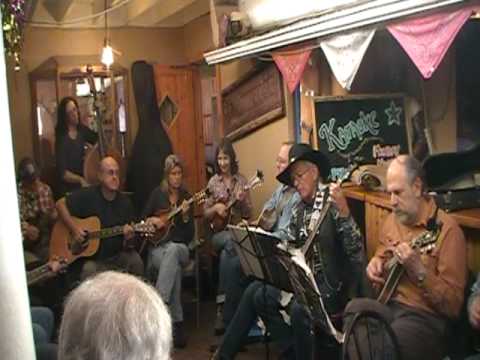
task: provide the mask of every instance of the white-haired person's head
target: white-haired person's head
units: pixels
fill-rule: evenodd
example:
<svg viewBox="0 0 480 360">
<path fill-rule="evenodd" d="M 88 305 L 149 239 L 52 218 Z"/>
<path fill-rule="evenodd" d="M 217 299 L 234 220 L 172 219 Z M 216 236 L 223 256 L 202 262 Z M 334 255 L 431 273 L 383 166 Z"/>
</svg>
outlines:
<svg viewBox="0 0 480 360">
<path fill-rule="evenodd" d="M 170 359 L 172 340 L 171 320 L 166 306 L 154 288 L 134 276 L 109 270 L 86 280 L 73 290 L 66 301 L 62 322 L 60 327 L 58 360 L 120 360 L 124 359 L 159 360 L 165 360 Z"/>
</svg>

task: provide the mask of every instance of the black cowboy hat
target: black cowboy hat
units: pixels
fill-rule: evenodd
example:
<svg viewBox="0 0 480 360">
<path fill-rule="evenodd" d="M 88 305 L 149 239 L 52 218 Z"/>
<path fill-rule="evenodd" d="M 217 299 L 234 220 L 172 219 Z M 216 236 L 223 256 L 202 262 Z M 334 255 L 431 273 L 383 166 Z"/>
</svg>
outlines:
<svg viewBox="0 0 480 360">
<path fill-rule="evenodd" d="M 291 170 L 294 163 L 301 160 L 310 162 L 316 165 L 319 170 L 321 177 L 325 179 L 327 178 L 330 172 L 330 163 L 328 159 L 324 154 L 319 151 L 313 150 L 310 145 L 302 143 L 298 144 L 294 144 L 291 148 L 289 152 L 289 158 L 288 165 L 285 170 L 280 173 L 277 177 L 277 180 L 286 185 L 293 186 L 290 175 Z"/>
</svg>

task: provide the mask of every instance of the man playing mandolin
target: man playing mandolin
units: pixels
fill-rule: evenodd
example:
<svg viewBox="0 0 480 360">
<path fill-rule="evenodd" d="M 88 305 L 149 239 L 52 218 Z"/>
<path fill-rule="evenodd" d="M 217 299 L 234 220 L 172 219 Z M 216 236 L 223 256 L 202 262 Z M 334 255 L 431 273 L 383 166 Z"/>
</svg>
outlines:
<svg viewBox="0 0 480 360">
<path fill-rule="evenodd" d="M 154 224 L 158 230 L 161 237 L 156 245 L 150 246 L 148 252 L 147 273 L 157 272 L 155 280 L 155 286 L 162 298 L 169 307 L 173 325 L 173 331 L 174 347 L 179 348 L 186 347 L 186 341 L 183 323 L 183 310 L 181 302 L 182 276 L 182 268 L 188 264 L 189 256 L 189 250 L 187 246 L 193 239 L 195 229 L 193 207 L 186 201 L 192 197 L 186 190 L 183 183 L 184 166 L 177 155 L 171 154 L 165 159 L 164 178 L 162 182 L 152 193 L 143 212 L 142 218 L 146 218 L 148 222 Z M 172 218 L 168 219 L 169 214 L 175 214 Z M 176 213 L 174 209 L 181 210 Z"/>
<path fill-rule="evenodd" d="M 443 359 L 446 350 L 444 346 L 448 319 L 452 319 L 458 316 L 463 302 L 467 271 L 466 264 L 466 244 L 462 231 L 452 217 L 437 208 L 433 199 L 424 193 L 424 174 L 421 164 L 413 157 L 402 155 L 392 161 L 387 172 L 387 187 L 393 212 L 385 219 L 379 240 L 379 245 L 367 268 L 367 275 L 375 288 L 383 290 L 377 302 L 370 299 L 354 299 L 346 309 L 347 318 L 358 311 L 367 310 L 378 312 L 384 316 L 390 324 L 397 338 L 402 358 L 410 360 L 425 359 L 425 353 L 430 360 Z M 392 269 L 401 266 L 397 285 L 392 276 Z"/>
<path fill-rule="evenodd" d="M 134 210 L 129 198 L 118 191 L 120 183 L 119 176 L 119 166 L 115 159 L 107 156 L 101 160 L 98 171 L 99 185 L 80 189 L 59 200 L 56 205 L 61 219 L 69 229 L 73 237 L 71 249 L 81 249 L 88 246 L 87 233 L 72 217 L 83 218 L 94 216 L 99 217 L 102 228 L 112 227 L 118 225 L 123 225 L 123 235 L 101 239 L 98 251 L 90 258 L 85 261 L 79 260 L 73 264 L 81 267 L 80 276 L 82 280 L 97 272 L 112 269 L 122 269 L 139 276 L 143 275 L 143 263 L 137 252 L 132 249 L 131 242 L 135 235 L 133 227 L 128 224 L 134 220 Z"/>
</svg>

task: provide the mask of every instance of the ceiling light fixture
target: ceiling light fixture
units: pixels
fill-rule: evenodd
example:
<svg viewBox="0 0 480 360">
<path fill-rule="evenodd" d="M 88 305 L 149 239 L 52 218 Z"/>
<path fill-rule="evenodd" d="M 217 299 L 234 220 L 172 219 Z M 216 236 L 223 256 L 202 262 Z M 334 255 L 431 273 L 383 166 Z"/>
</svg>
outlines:
<svg viewBox="0 0 480 360">
<path fill-rule="evenodd" d="M 105 3 L 105 12 L 104 16 L 105 24 L 105 31 L 104 46 L 102 50 L 101 58 L 101 62 L 105 65 L 108 70 L 114 61 L 114 57 L 113 50 L 109 43 L 108 33 L 107 8 L 107 0 L 105 0 L 104 5 Z"/>
</svg>

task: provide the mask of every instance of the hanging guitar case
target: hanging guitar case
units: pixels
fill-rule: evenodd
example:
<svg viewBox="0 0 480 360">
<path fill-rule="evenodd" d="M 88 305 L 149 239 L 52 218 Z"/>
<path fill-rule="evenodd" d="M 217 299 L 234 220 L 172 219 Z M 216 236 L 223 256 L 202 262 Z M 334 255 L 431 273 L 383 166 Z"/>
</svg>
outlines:
<svg viewBox="0 0 480 360">
<path fill-rule="evenodd" d="M 132 82 L 139 122 L 139 128 L 135 139 L 127 172 L 127 189 L 133 193 L 133 201 L 138 212 L 142 210 L 152 190 L 162 181 L 165 158 L 172 153 L 172 146 L 169 138 L 161 123 L 157 100 L 154 78 L 153 67 L 144 61 L 137 61 L 132 66 Z"/>
<path fill-rule="evenodd" d="M 426 183 L 438 206 L 448 212 L 463 209 L 480 207 L 480 182 L 478 178 L 475 174 L 480 173 L 480 145 L 477 145 L 470 150 L 461 152 L 435 154 L 428 157 L 423 164 L 426 176 Z"/>
</svg>

